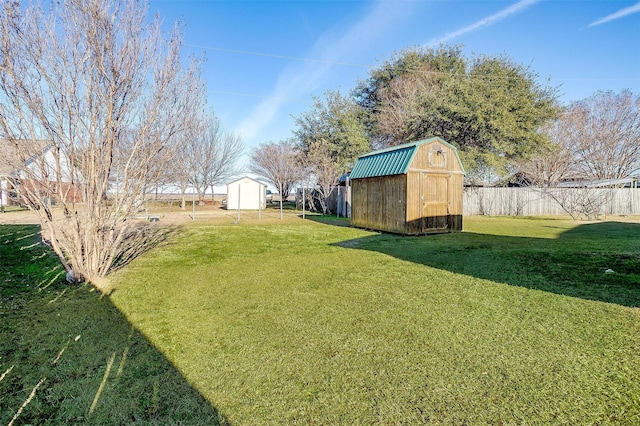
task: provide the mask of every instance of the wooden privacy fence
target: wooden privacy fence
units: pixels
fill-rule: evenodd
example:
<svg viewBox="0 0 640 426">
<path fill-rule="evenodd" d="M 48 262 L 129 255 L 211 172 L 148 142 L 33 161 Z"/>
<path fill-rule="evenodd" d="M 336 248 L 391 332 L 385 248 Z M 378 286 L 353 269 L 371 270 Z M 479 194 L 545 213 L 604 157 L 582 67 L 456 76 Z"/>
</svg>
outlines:
<svg viewBox="0 0 640 426">
<path fill-rule="evenodd" d="M 490 215 L 494 216 L 507 215 L 515 216 L 564 215 L 569 213 L 561 206 L 570 207 L 576 203 L 592 202 L 592 208 L 598 210 L 599 215 L 640 215 L 640 188 L 556 188 L 548 189 L 524 187 L 465 187 L 463 195 L 463 215 Z"/>
</svg>

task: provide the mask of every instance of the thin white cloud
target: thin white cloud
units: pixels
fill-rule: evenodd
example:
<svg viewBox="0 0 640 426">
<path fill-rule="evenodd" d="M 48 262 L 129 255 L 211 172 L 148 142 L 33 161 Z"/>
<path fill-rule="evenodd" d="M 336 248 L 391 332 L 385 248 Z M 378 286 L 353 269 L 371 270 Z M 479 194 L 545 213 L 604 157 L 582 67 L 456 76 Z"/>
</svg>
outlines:
<svg viewBox="0 0 640 426">
<path fill-rule="evenodd" d="M 540 2 L 542 0 L 522 0 L 490 16 L 484 18 L 474 23 L 456 31 L 448 33 L 441 37 L 434 39 L 425 44 L 427 46 L 436 46 L 466 34 L 487 26 L 494 24 L 522 11 Z"/>
<path fill-rule="evenodd" d="M 272 92 L 266 99 L 256 106 L 253 110 L 235 129 L 247 141 L 252 141 L 261 134 L 263 130 L 271 124 L 287 102 L 303 97 L 308 98 L 308 94 L 312 92 L 332 70 L 346 58 L 350 59 L 356 53 L 368 48 L 377 41 L 377 37 L 382 37 L 388 28 L 411 16 L 411 3 L 407 3 L 400 7 L 394 2 L 379 0 L 367 15 L 343 33 L 336 35 L 335 29 L 329 30 L 318 40 L 310 51 L 308 57 L 319 59 L 313 63 L 296 62 L 291 64 L 282 71 Z"/>
<path fill-rule="evenodd" d="M 627 16 L 636 13 L 640 12 L 640 2 L 634 5 L 627 7 L 607 16 L 606 16 L 595 21 L 588 25 L 588 27 L 591 27 L 616 20 Z"/>
</svg>

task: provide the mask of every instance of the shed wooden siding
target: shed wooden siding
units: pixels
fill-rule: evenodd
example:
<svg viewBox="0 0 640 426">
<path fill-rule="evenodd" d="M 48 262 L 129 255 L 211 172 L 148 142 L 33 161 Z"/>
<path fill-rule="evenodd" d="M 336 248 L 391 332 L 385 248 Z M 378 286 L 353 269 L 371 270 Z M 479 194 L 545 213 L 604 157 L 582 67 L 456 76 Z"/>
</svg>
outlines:
<svg viewBox="0 0 640 426">
<path fill-rule="evenodd" d="M 351 222 L 355 226 L 371 229 L 384 230 L 397 233 L 405 233 L 406 218 L 406 175 L 392 175 L 394 176 L 374 177 L 360 180 L 352 182 L 352 211 Z"/>
<path fill-rule="evenodd" d="M 455 148 L 437 137 L 428 140 L 415 142 L 415 152 L 407 168 L 406 173 L 389 176 L 374 176 L 352 179 L 352 225 L 359 227 L 403 234 L 421 234 L 458 231 L 462 231 L 462 208 L 464 172 Z M 380 153 L 386 155 L 390 150 L 386 150 Z"/>
</svg>

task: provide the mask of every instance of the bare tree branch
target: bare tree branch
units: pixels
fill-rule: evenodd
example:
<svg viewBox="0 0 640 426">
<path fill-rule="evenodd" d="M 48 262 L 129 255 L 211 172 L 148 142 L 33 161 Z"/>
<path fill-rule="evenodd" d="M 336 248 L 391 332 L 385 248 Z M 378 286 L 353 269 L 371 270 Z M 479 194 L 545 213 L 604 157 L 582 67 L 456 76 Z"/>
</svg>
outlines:
<svg viewBox="0 0 640 426">
<path fill-rule="evenodd" d="M 175 154 L 178 136 L 188 129 L 194 117 L 202 112 L 204 101 L 199 62 L 194 60 L 186 69 L 181 63 L 180 52 L 182 44 L 180 33 L 176 30 L 165 40 L 161 34 L 161 20 L 157 17 L 148 24 L 145 7 L 137 0 L 67 0 L 48 4 L 46 10 L 37 3 L 23 7 L 19 2 L 0 0 L 0 136 L 16 153 L 16 159 L 22 166 L 14 177 L 22 199 L 38 212 L 44 233 L 72 278 L 77 281 L 91 281 L 106 274 L 120 250 L 130 222 L 148 189 L 155 183 Z M 62 207 L 60 214 L 51 207 L 51 199 Z"/>
<path fill-rule="evenodd" d="M 281 219 L 282 217 L 282 202 L 286 200 L 294 186 L 302 177 L 302 166 L 298 160 L 295 145 L 292 140 L 284 140 L 277 143 L 272 142 L 264 143 L 254 149 L 251 155 L 251 163 L 249 167 L 250 171 L 263 178 L 268 182 L 274 185 L 280 196 Z"/>
<path fill-rule="evenodd" d="M 244 150 L 244 145 L 240 137 L 223 130 L 218 119 L 212 115 L 203 118 L 201 122 L 190 130 L 183 138 L 180 152 L 174 160 L 174 165 L 168 178 L 178 184 L 181 190 L 182 198 L 182 208 L 185 209 L 185 195 L 188 187 L 192 187 L 197 193 L 199 202 L 204 202 L 206 190 L 211 189 L 212 199 L 214 186 L 224 183 L 237 174 L 237 163 Z"/>
<path fill-rule="evenodd" d="M 634 95 L 629 91 L 624 91 L 618 94 L 609 92 L 599 92 L 584 100 L 572 104 L 560 120 L 560 125 L 565 128 L 563 140 L 556 141 L 570 149 L 584 179 L 615 179 L 629 177 L 631 173 L 640 168 L 640 95 Z"/>
</svg>

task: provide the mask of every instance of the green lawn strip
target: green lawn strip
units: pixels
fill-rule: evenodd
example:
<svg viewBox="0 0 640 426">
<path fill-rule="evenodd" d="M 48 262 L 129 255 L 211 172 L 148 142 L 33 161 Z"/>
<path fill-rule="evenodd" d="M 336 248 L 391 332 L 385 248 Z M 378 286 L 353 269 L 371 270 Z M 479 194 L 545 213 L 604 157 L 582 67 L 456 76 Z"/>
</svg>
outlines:
<svg viewBox="0 0 640 426">
<path fill-rule="evenodd" d="M 146 424 L 213 424 L 225 420 L 180 374 L 122 315 L 109 300 L 87 286 L 71 286 L 66 283 L 57 260 L 46 246 L 38 243 L 38 227 L 0 225 L 0 264 L 0 376 L 6 372 L 0 383 L 0 424 L 8 424 L 26 402 L 14 424 L 94 424 L 99 425 Z M 35 387 L 34 397 L 26 403 Z"/>
<path fill-rule="evenodd" d="M 22 206 L 6 206 L 2 205 L 4 206 L 0 206 L 0 213 L 7 213 L 19 211 L 23 211 L 27 210 L 27 208 Z"/>
<path fill-rule="evenodd" d="M 528 260 L 528 252 L 555 254 L 569 263 L 572 247 L 581 252 L 597 241 L 607 253 L 638 253 L 637 237 L 619 238 L 616 244 L 597 233 L 580 231 L 577 223 L 556 220 L 471 218 L 465 222 L 466 233 L 415 238 L 399 237 L 305 221 L 290 221 L 282 224 L 191 227 L 172 244 L 145 255 L 112 277 L 116 288 L 111 299 L 209 401 L 235 424 L 322 423 L 356 424 L 433 422 L 438 423 L 587 424 L 634 424 L 640 421 L 640 314 L 632 307 L 638 291 L 628 286 L 621 304 L 607 303 L 610 296 L 584 297 L 554 287 L 555 275 L 536 269 Z M 588 281 L 575 281 L 575 287 L 590 286 Z"/>
<path fill-rule="evenodd" d="M 435 236 L 431 238 L 401 238 L 390 235 L 349 242 L 351 246 L 385 253 L 400 258 L 442 269 L 520 286 L 554 292 L 560 294 L 636 307 L 640 307 L 640 224 L 605 222 L 569 227 L 572 222 L 546 219 L 524 219 L 500 218 L 495 233 L 485 232 L 486 224 L 479 218 L 467 218 L 472 229 L 460 234 Z"/>
</svg>

